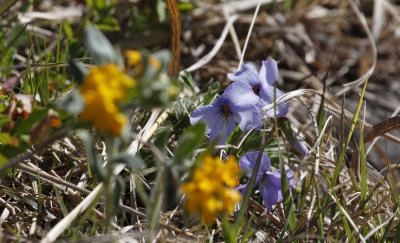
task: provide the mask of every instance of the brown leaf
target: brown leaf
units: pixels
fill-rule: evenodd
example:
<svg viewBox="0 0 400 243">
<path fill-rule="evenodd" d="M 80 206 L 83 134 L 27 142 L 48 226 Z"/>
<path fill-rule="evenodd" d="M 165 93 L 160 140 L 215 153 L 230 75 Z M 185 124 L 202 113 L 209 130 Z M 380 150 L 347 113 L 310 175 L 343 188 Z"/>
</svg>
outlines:
<svg viewBox="0 0 400 243">
<path fill-rule="evenodd" d="M 400 117 L 399 115 L 390 118 L 379 123 L 371 127 L 368 131 L 364 137 L 364 143 L 366 143 L 370 142 L 375 138 L 379 136 L 381 136 L 395 129 L 400 128 Z M 356 175 L 356 176 L 360 176 L 358 175 L 359 161 L 359 152 L 357 148 L 353 153 L 352 156 L 350 164 L 351 164 L 352 169 Z M 371 173 L 370 169 L 369 172 Z"/>
<path fill-rule="evenodd" d="M 61 122 L 58 117 L 56 113 L 53 111 L 49 111 L 48 115 L 42 119 L 42 121 L 35 125 L 32 129 L 30 133 L 31 138 L 31 142 L 36 143 L 41 143 L 47 139 L 49 138 L 50 132 L 52 128 L 56 128 L 61 126 Z"/>
</svg>

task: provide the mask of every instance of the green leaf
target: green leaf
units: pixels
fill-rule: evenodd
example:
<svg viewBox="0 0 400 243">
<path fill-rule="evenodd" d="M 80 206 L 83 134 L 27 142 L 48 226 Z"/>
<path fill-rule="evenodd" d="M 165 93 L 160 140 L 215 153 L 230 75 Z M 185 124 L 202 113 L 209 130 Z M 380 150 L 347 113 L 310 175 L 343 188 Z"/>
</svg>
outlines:
<svg viewBox="0 0 400 243">
<path fill-rule="evenodd" d="M 141 180 L 140 180 L 138 176 L 136 176 L 135 179 L 136 191 L 139 197 L 143 203 L 145 207 L 145 208 L 149 208 L 151 206 L 150 199 L 146 192 L 146 190 L 143 185 Z"/>
<path fill-rule="evenodd" d="M 6 49 L 0 56 L 2 56 L 0 64 L 1 67 L 5 67 L 5 68 L 9 67 L 13 65 L 14 58 L 16 53 L 17 53 L 17 49 L 13 47 L 9 47 L 11 48 Z M 14 72 L 13 71 L 12 69 L 7 70 L 7 69 L 1 72 L 5 75 L 3 76 L 10 75 Z M 1 47 L 0 49 L 1 51 Z"/>
<path fill-rule="evenodd" d="M 225 242 L 229 243 L 233 243 L 236 242 L 235 239 L 235 231 L 234 224 L 231 223 L 225 218 L 222 223 L 223 237 Z"/>
<path fill-rule="evenodd" d="M 49 84 L 48 85 L 49 76 L 47 66 L 40 71 L 40 75 L 38 87 L 40 98 L 44 106 L 46 106 L 48 105 L 48 101 L 50 97 Z M 46 61 L 46 65 L 48 63 L 47 59 Z"/>
<path fill-rule="evenodd" d="M 8 51 L 9 48 L 13 47 L 13 52 L 16 53 L 16 51 L 20 46 L 25 45 L 26 45 L 26 38 L 27 40 L 26 33 L 26 29 L 27 25 L 25 24 L 16 24 L 11 30 L 10 34 L 7 35 L 7 40 L 4 48 L 0 54 L 1 59 L 5 55 L 4 51 Z M 11 54 L 10 53 L 9 51 L 7 55 Z"/>
<path fill-rule="evenodd" d="M 91 25 L 88 25 L 86 29 L 86 41 L 90 55 L 93 59 L 93 62 L 97 65 L 99 65 L 109 63 L 113 63 L 114 61 L 114 50 L 112 45 L 111 44 L 101 31 Z"/>
<path fill-rule="evenodd" d="M 67 94 L 60 98 L 56 104 L 56 107 L 61 110 L 65 111 L 71 114 L 77 114 L 81 112 L 84 108 L 84 106 L 85 106 L 83 97 L 76 91 L 71 91 L 71 92 Z"/>
<path fill-rule="evenodd" d="M 394 235 L 394 239 L 397 239 L 393 242 L 399 243 L 400 239 L 399 241 L 400 237 L 400 221 L 397 222 L 395 237 Z"/>
<path fill-rule="evenodd" d="M 155 58 L 161 62 L 162 67 L 160 71 L 161 72 L 167 72 L 170 60 L 171 60 L 171 54 L 169 50 L 163 49 L 165 50 L 160 50 L 153 53 L 152 54 Z"/>
<path fill-rule="evenodd" d="M 115 189 L 115 196 L 112 198 L 114 199 L 113 202 L 114 207 L 117 209 L 119 208 L 120 199 L 122 195 L 122 194 L 125 190 L 125 183 L 122 177 L 121 176 L 117 176 L 116 178 Z M 115 215 L 116 211 L 116 209 L 114 212 Z"/>
<path fill-rule="evenodd" d="M 290 144 L 294 145 L 295 143 L 295 138 L 293 130 L 292 130 L 290 122 L 288 120 L 284 119 L 281 124 L 281 128 Z"/>
<path fill-rule="evenodd" d="M 326 122 L 325 102 L 325 95 L 323 95 L 321 99 L 321 102 L 319 108 L 317 118 L 318 130 L 319 134 L 322 130 Z"/>
<path fill-rule="evenodd" d="M 53 189 L 55 193 L 59 203 L 59 205 L 64 217 L 68 215 L 68 210 L 66 206 L 62 196 L 58 189 L 55 185 L 53 185 Z"/>
<path fill-rule="evenodd" d="M 165 183 L 165 205 L 167 212 L 176 208 L 178 203 L 178 197 L 177 192 L 178 192 L 177 188 L 179 188 L 176 177 L 171 169 L 167 169 L 165 173 L 166 178 Z"/>
<path fill-rule="evenodd" d="M 364 209 L 367 205 L 367 189 L 368 174 L 366 166 L 365 149 L 364 143 L 364 139 L 361 122 L 360 123 L 360 146 L 359 150 L 360 166 L 360 193 L 361 191 L 360 198 L 360 208 Z"/>
<path fill-rule="evenodd" d="M 97 0 L 93 2 L 96 4 L 94 4 L 97 9 L 103 9 L 107 7 L 107 1 L 105 0 Z"/>
<path fill-rule="evenodd" d="M 281 181 L 283 197 L 284 198 L 283 202 L 285 210 L 288 216 L 287 217 L 287 221 L 288 219 L 289 226 L 292 232 L 294 231 L 297 225 L 296 224 L 296 219 L 294 214 L 295 208 L 293 201 L 292 195 L 291 195 L 288 181 L 285 169 L 280 169 L 281 175 Z M 282 167 L 280 164 L 280 168 L 284 168 L 283 164 Z M 281 159 L 280 163 L 284 163 L 282 161 Z"/>
<path fill-rule="evenodd" d="M 162 22 L 166 19 L 167 13 L 167 7 L 165 2 L 163 1 L 165 0 L 157 0 L 157 6 L 156 6 L 158 17 L 160 22 Z"/>
<path fill-rule="evenodd" d="M 137 170 L 141 170 L 145 168 L 145 165 L 143 161 L 139 156 L 135 156 L 128 154 L 122 154 L 118 155 L 110 157 L 109 162 L 110 163 L 120 163 L 124 164 L 133 169 Z"/>
<path fill-rule="evenodd" d="M 288 225 L 289 227 L 290 222 L 291 221 L 287 220 L 286 221 L 279 237 L 277 241 L 278 242 L 282 242 L 283 236 L 284 238 Z M 291 212 L 290 210 L 289 215 L 293 214 L 292 213 L 293 208 L 291 208 Z"/>
<path fill-rule="evenodd" d="M 70 61 L 69 64 L 70 69 L 73 77 L 74 77 L 74 80 L 78 82 L 78 84 L 82 83 L 85 78 L 86 77 L 88 73 L 88 69 L 85 67 L 83 63 L 75 61 Z"/>
<path fill-rule="evenodd" d="M 295 207 L 294 209 L 294 204 L 293 199 L 291 195 L 288 179 L 286 173 L 286 169 L 285 169 L 279 142 L 278 121 L 276 110 L 276 84 L 274 87 L 274 94 L 273 103 L 274 101 L 275 132 L 276 138 L 278 142 L 279 164 L 280 173 L 281 177 L 282 192 L 283 196 L 283 202 L 289 225 L 290 229 L 290 233 L 294 232 L 296 227 L 296 219 L 294 213 Z"/>
<path fill-rule="evenodd" d="M 323 210 L 321 210 L 321 200 L 319 196 L 316 197 L 318 216 L 318 232 L 317 230 L 319 237 L 320 235 L 321 239 L 324 239 L 324 234 L 325 236 L 323 225 L 323 220 L 324 216 L 323 214 Z M 319 186 L 317 183 L 316 177 L 314 176 L 312 176 L 312 180 L 313 186 L 315 190 L 315 195 L 320 195 L 318 191 Z"/>
<path fill-rule="evenodd" d="M 157 229 L 158 227 L 161 210 L 161 206 L 163 201 L 164 195 L 164 186 L 166 182 L 165 172 L 160 166 L 157 175 L 158 173 L 156 180 L 156 184 L 153 186 L 149 202 L 150 202 L 150 207 L 147 208 L 147 214 L 149 225 L 148 225 L 151 231 L 150 236 L 149 234 L 150 239 L 154 233 Z M 152 240 L 148 240 L 149 242 Z"/>
<path fill-rule="evenodd" d="M 4 95 L 0 95 L 0 113 L 4 112 L 8 107 L 9 106 L 10 98 L 9 96 Z"/>
<path fill-rule="evenodd" d="M 94 144 L 94 140 L 91 134 L 84 130 L 79 130 L 78 129 L 77 134 L 82 140 L 85 144 L 85 147 L 87 159 L 89 163 L 94 170 L 98 175 L 99 179 L 103 182 L 107 180 L 109 172 L 103 166 L 96 153 Z"/>
<path fill-rule="evenodd" d="M 342 166 L 345 157 L 346 151 L 347 148 L 351 140 L 354 129 L 357 122 L 362 105 L 365 92 L 368 82 L 368 78 L 367 78 L 364 84 L 358 103 L 356 110 L 352 119 L 352 121 L 350 129 L 347 135 L 347 137 L 343 148 L 337 162 L 332 179 L 329 186 L 331 188 L 335 186 L 337 182 Z M 326 198 L 323 205 L 323 213 L 324 215 L 327 210 L 331 199 L 330 197 L 326 197 Z M 398 200 L 398 194 L 395 194 L 395 201 L 397 204 Z M 389 180 L 391 173 L 390 175 L 391 170 L 389 170 Z"/>
<path fill-rule="evenodd" d="M 293 2 L 293 0 L 285 0 L 284 3 L 284 8 L 287 12 L 288 11 L 292 8 Z"/>
<path fill-rule="evenodd" d="M 219 82 L 213 82 L 213 79 L 211 79 L 203 88 L 200 92 L 203 92 L 205 88 L 206 92 L 207 91 L 202 101 L 202 105 L 206 105 L 210 104 L 213 100 L 215 96 L 219 91 L 221 86 Z"/>
<path fill-rule="evenodd" d="M 155 136 L 154 145 L 162 151 L 166 150 L 165 149 L 166 144 L 167 145 L 171 135 L 171 131 L 173 131 L 173 129 L 172 127 L 167 125 L 167 126 L 159 128 Z"/>
<path fill-rule="evenodd" d="M 75 42 L 77 41 L 75 37 L 73 29 L 71 25 L 71 22 L 67 20 L 67 21 L 64 22 L 63 27 L 64 32 L 66 37 L 67 37 L 68 42 Z"/>
<path fill-rule="evenodd" d="M 387 240 L 387 236 L 389 231 L 390 230 L 392 225 L 395 218 L 393 216 L 392 218 L 389 222 L 386 227 L 386 229 L 384 229 L 384 233 L 381 239 L 382 242 L 391 242 Z M 396 214 L 397 213 L 397 209 L 399 205 L 399 203 L 397 203 L 393 208 L 393 214 Z M 400 238 L 396 238 L 394 239 L 398 239 Z M 396 233 L 397 235 L 397 232 Z"/>
<path fill-rule="evenodd" d="M 343 224 L 344 229 L 349 241 L 351 242 L 355 242 L 355 240 L 349 225 L 345 215 L 344 214 L 344 210 L 341 205 L 337 197 L 335 197 L 335 201 L 338 207 L 339 211 Z"/>
<path fill-rule="evenodd" d="M 27 148 L 29 148 L 29 145 L 25 142 L 23 140 L 19 140 L 18 142 L 18 146 L 16 146 L 8 144 L 0 145 L 0 154 L 5 157 L 8 158 L 12 158 L 26 151 Z"/>
<path fill-rule="evenodd" d="M 120 29 L 119 23 L 117 19 L 113 17 L 108 17 L 110 16 L 103 18 L 100 22 L 96 24 L 96 27 L 101 30 L 104 31 L 119 31 Z"/>
<path fill-rule="evenodd" d="M 159 74 L 167 71 L 169 62 L 171 57 L 170 51 L 166 50 L 162 50 L 152 53 L 145 49 L 144 48 L 141 52 L 142 58 L 142 62 L 144 66 L 144 70 L 142 75 L 141 76 L 142 79 L 147 80 L 153 81 L 155 79 L 160 79 Z M 156 68 L 149 62 L 150 58 L 154 58 L 160 62 L 161 66 L 160 70 Z"/>
<path fill-rule="evenodd" d="M 183 83 L 193 92 L 195 92 L 195 84 L 193 79 L 190 73 L 185 70 L 182 70 L 179 74 L 179 75 L 178 79 Z"/>
<path fill-rule="evenodd" d="M 4 156 L 1 154 L 0 155 L 0 169 L 2 167 L 7 163 L 8 159 Z"/>
<path fill-rule="evenodd" d="M 194 150 L 198 148 L 202 143 L 205 132 L 205 124 L 203 123 L 199 123 L 193 126 L 189 127 L 188 127 L 179 140 L 176 146 L 174 160 L 175 163 L 179 163 L 193 154 Z"/>
<path fill-rule="evenodd" d="M 114 182 L 107 185 L 107 192 L 106 215 L 106 225 L 110 225 L 108 224 L 113 221 L 112 220 L 113 216 L 117 213 L 118 210 L 120 205 L 120 201 L 122 194 L 125 190 L 125 183 L 122 177 L 118 176 L 112 181 Z"/>
<path fill-rule="evenodd" d="M 359 116 L 360 110 L 362 106 L 363 99 L 366 88 L 367 87 L 368 79 L 367 79 L 364 84 L 358 103 L 355 113 L 353 117 L 352 122 L 349 133 L 348 133 L 344 148 L 345 148 L 340 155 L 338 162 L 333 175 L 332 181 L 330 182 L 330 186 L 331 188 L 335 186 L 338 178 L 339 177 L 339 173 L 341 169 L 342 164 L 344 160 L 346 149 L 351 140 L 352 135 Z"/>
<path fill-rule="evenodd" d="M 7 133 L 0 133 L 0 143 L 2 144 L 6 144 L 11 138 L 11 136 Z"/>
<path fill-rule="evenodd" d="M 0 128 L 1 128 L 5 125 L 11 120 L 9 116 L 8 115 L 0 114 Z"/>
<path fill-rule="evenodd" d="M 253 190 L 246 190 L 245 194 L 242 200 L 242 204 L 238 214 L 235 220 L 234 230 L 235 232 L 235 238 L 237 238 L 240 232 L 241 228 L 245 222 L 244 217 L 245 219 L 245 214 L 247 211 L 249 205 L 249 201 L 251 196 L 253 192 Z M 257 175 L 260 167 L 261 161 L 262 151 L 259 151 L 256 162 L 253 169 L 250 179 L 248 182 L 248 188 L 254 188 Z"/>
<path fill-rule="evenodd" d="M 11 7 L 16 3 L 19 1 L 17 0 L 7 0 L 7 1 L 2 3 L 0 7 L 0 21 L 2 18 L 1 16 Z"/>
<path fill-rule="evenodd" d="M 182 3 L 178 3 L 178 8 L 180 11 L 184 11 L 193 10 L 196 6 L 192 3 L 186 3 L 180 2 Z"/>
<path fill-rule="evenodd" d="M 190 106 L 192 105 L 192 102 L 190 98 L 186 97 L 184 97 L 180 102 L 176 101 L 174 104 L 174 108 L 173 110 L 178 121 L 179 120 L 186 118 L 187 118 L 187 111 L 190 110 Z"/>
<path fill-rule="evenodd" d="M 35 124 L 43 119 L 47 114 L 49 109 L 47 108 L 40 108 L 36 106 L 34 106 L 32 112 L 30 116 L 24 119 L 20 120 L 17 121 L 10 134 L 13 136 L 18 136 L 20 135 L 29 133 L 31 129 Z"/>
<path fill-rule="evenodd" d="M 240 242 L 250 242 L 255 232 L 253 231 L 255 230 L 249 227 L 246 227 L 246 231 L 244 233 L 242 237 L 242 241 Z M 251 221 L 250 219 L 248 225 L 250 225 Z"/>
</svg>

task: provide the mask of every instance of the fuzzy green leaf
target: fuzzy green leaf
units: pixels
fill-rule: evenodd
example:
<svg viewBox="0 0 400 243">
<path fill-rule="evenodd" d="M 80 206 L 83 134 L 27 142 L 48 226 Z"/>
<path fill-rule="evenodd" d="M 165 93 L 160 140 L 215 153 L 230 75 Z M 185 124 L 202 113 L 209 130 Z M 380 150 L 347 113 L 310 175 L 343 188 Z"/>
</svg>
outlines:
<svg viewBox="0 0 400 243">
<path fill-rule="evenodd" d="M 121 154 L 119 155 L 113 156 L 109 159 L 109 163 L 120 163 L 124 164 L 133 169 L 137 170 L 141 170 L 146 167 L 143 161 L 140 157 L 131 155 L 129 154 Z"/>
<path fill-rule="evenodd" d="M 195 84 L 193 79 L 190 73 L 185 70 L 182 70 L 179 74 L 179 80 L 183 83 L 193 92 L 195 92 Z"/>
<path fill-rule="evenodd" d="M 182 136 L 178 141 L 175 151 L 174 161 L 175 163 L 179 163 L 193 154 L 194 150 L 200 146 L 203 141 L 203 139 L 205 132 L 205 124 L 203 123 L 199 123 L 197 124 L 186 129 L 186 130 Z"/>
<path fill-rule="evenodd" d="M 97 65 L 99 65 L 109 63 L 113 63 L 115 58 L 113 46 L 111 44 L 101 31 L 91 25 L 88 25 L 86 29 L 86 41 L 90 55 L 93 58 L 93 62 Z"/>
<path fill-rule="evenodd" d="M 160 22 L 162 22 L 166 19 L 167 13 L 167 7 L 165 2 L 163 1 L 165 0 L 158 0 L 157 2 L 157 6 L 156 6 L 158 18 Z"/>
<path fill-rule="evenodd" d="M 108 173 L 109 173 L 103 166 L 96 153 L 94 144 L 94 140 L 91 134 L 84 130 L 79 130 L 78 132 L 77 130 L 77 135 L 84 141 L 87 159 L 89 163 L 94 170 L 98 175 L 100 181 L 106 181 L 108 177 Z"/>
<path fill-rule="evenodd" d="M 79 82 L 77 83 L 79 84 L 82 82 L 88 73 L 88 69 L 85 67 L 83 63 L 75 61 L 70 61 L 69 64 L 70 69 L 75 81 Z"/>
<path fill-rule="evenodd" d="M 84 108 L 84 100 L 82 96 L 76 91 L 71 91 L 71 92 L 60 98 L 56 105 L 58 109 L 63 110 L 71 114 L 77 114 L 81 112 Z"/>
</svg>

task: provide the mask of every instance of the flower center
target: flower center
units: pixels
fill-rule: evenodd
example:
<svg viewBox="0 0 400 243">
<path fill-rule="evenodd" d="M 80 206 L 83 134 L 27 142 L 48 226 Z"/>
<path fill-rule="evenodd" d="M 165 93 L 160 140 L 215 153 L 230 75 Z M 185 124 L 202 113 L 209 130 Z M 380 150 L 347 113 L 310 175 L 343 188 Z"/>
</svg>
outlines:
<svg viewBox="0 0 400 243">
<path fill-rule="evenodd" d="M 229 107 L 230 106 L 224 105 L 222 108 L 222 110 L 225 115 L 229 115 L 231 113 Z"/>
<path fill-rule="evenodd" d="M 263 188 L 267 188 L 271 185 L 269 185 L 269 181 L 268 174 L 266 173 L 264 173 L 260 181 L 261 184 Z"/>
<path fill-rule="evenodd" d="M 254 93 L 257 95 L 259 95 L 260 88 L 259 85 L 257 85 L 252 88 Z"/>
</svg>

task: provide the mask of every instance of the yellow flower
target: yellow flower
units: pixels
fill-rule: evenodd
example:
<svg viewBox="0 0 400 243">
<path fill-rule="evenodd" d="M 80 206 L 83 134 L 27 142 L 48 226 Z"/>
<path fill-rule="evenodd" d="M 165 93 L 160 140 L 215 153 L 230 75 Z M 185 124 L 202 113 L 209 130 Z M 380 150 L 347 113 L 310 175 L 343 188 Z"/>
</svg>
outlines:
<svg viewBox="0 0 400 243">
<path fill-rule="evenodd" d="M 134 86 L 135 82 L 133 79 L 121 72 L 121 71 L 115 64 L 106 64 L 106 65 L 91 67 L 79 90 L 80 94 L 84 97 L 85 105 L 85 110 L 80 114 L 81 119 L 88 122 L 92 122 L 97 129 L 106 132 L 108 132 L 116 136 L 121 135 L 122 128 L 127 124 L 128 120 L 126 116 L 119 112 L 117 103 L 123 100 L 126 96 L 126 90 Z"/>
<path fill-rule="evenodd" d="M 148 63 L 152 66 L 157 70 L 160 70 L 162 65 L 160 61 L 153 55 L 150 55 L 148 59 Z"/>
<path fill-rule="evenodd" d="M 187 196 L 185 207 L 187 211 L 200 215 L 203 221 L 207 224 L 212 224 L 218 215 L 223 211 L 229 212 L 230 213 L 234 211 L 234 204 L 242 199 L 238 191 L 231 188 L 238 185 L 238 179 L 236 175 L 239 171 L 239 166 L 234 157 L 230 157 L 226 162 L 222 162 L 218 157 L 214 158 L 210 156 L 204 156 L 202 167 L 196 168 L 194 172 L 192 181 L 182 185 L 181 189 Z"/>
<path fill-rule="evenodd" d="M 125 57 L 126 55 L 127 60 L 127 64 L 130 66 L 134 66 L 140 63 L 141 61 L 141 53 L 139 51 L 135 50 L 128 50 L 124 52 Z"/>
<path fill-rule="evenodd" d="M 142 74 L 143 70 L 142 55 L 140 51 L 134 50 L 126 50 L 125 52 L 124 50 L 124 55 L 126 58 L 126 62 L 129 67 L 135 67 L 136 75 L 138 75 Z M 162 69 L 162 64 L 158 58 L 154 55 L 150 54 L 147 59 L 147 63 L 158 71 Z"/>
</svg>

